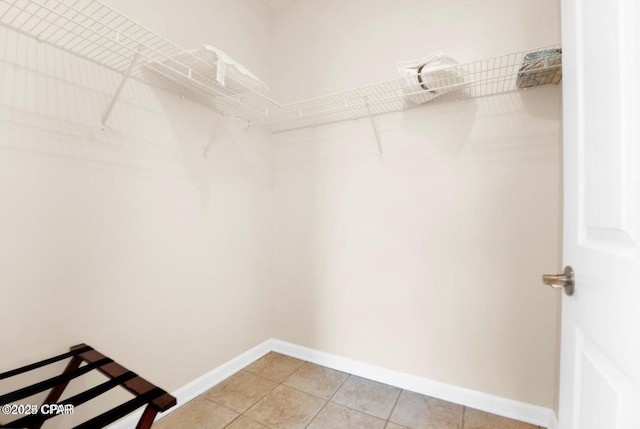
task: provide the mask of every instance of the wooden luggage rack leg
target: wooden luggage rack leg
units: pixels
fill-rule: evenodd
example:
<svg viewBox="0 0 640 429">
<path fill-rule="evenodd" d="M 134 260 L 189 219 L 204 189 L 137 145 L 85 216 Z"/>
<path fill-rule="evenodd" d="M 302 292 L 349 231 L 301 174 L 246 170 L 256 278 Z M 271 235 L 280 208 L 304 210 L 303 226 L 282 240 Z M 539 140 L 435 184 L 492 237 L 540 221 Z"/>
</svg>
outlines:
<svg viewBox="0 0 640 429">
<path fill-rule="evenodd" d="M 43 404 L 52 404 L 57 402 L 68 385 L 71 380 L 67 380 L 56 386 L 51 390 L 43 402 Z M 81 359 L 76 355 L 70 360 L 62 374 L 66 374 L 78 370 L 78 369 L 82 363 L 82 359 Z M 33 426 L 34 429 L 40 429 L 43 424 L 44 424 L 44 420 L 40 421 L 40 422 Z M 75 351 L 73 347 L 71 351 Z"/>
<path fill-rule="evenodd" d="M 156 416 L 158 412 L 149 405 L 148 404 L 136 426 L 136 429 L 149 429 L 153 423 Z"/>
</svg>

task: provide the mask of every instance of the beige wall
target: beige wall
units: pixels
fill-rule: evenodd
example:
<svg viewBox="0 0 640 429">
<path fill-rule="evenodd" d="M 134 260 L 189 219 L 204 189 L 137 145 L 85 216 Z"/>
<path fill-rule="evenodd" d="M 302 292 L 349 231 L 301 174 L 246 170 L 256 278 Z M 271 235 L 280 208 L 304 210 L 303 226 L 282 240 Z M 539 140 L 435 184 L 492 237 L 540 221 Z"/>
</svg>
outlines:
<svg viewBox="0 0 640 429">
<path fill-rule="evenodd" d="M 557 296 L 540 285 L 540 274 L 557 270 L 559 242 L 559 171 L 561 131 L 561 87 L 546 87 L 509 95 L 432 105 L 417 110 L 378 118 L 385 158 L 379 160 L 374 136 L 367 119 L 281 134 L 274 137 L 275 197 L 274 330 L 277 338 L 381 366 L 546 407 L 554 407 L 557 325 Z M 308 97 L 394 77 L 396 61 L 420 57 L 438 48 L 465 62 L 559 42 L 556 2 L 516 2 L 505 0 L 485 2 L 415 1 L 388 2 L 307 0 L 296 3 L 275 18 L 274 47 L 280 68 L 273 71 L 273 86 L 285 99 Z"/>
<path fill-rule="evenodd" d="M 524 50 L 558 43 L 560 39 L 558 0 L 542 0 L 537 2 L 504 0 L 394 0 L 299 0 L 274 15 L 272 48 L 273 68 L 270 84 L 276 100 L 290 102 L 396 78 L 396 61 L 420 58 L 436 50 L 447 53 L 460 62 L 468 62 Z"/>
<path fill-rule="evenodd" d="M 99 132 L 100 118 L 118 84 L 121 76 L 0 28 L 0 221 L 1 298 L 0 372 L 59 353 L 75 343 L 87 342 L 163 387 L 173 391 L 268 338 L 272 239 L 272 199 L 267 141 L 257 135 L 248 135 L 235 124 L 200 106 L 135 81 L 128 82 L 104 133 Z M 216 22 L 236 32 L 217 45 L 265 72 L 264 43 L 268 43 L 270 11 L 259 2 L 225 2 L 224 16 L 202 2 L 183 1 L 179 8 L 160 7 L 159 1 L 113 2 L 116 7 L 135 2 L 140 21 L 155 27 L 162 16 L 169 33 L 183 32 L 185 47 L 196 47 L 205 42 L 217 44 Z M 183 8 L 194 16 L 188 26 L 172 13 Z M 256 20 L 263 24 L 246 31 L 246 24 Z M 203 159 L 204 147 L 211 144 L 209 159 Z"/>
<path fill-rule="evenodd" d="M 178 97 L 135 82 L 128 83 L 104 134 L 98 131 L 99 118 L 119 81 L 119 76 L 5 30 L 0 30 L 0 186 L 2 293 L 0 371 L 50 355 L 71 344 L 86 341 L 171 391 L 272 336 L 385 367 L 548 407 L 554 406 L 557 303 L 553 294 L 539 285 L 540 273 L 557 270 L 559 238 L 560 87 L 548 87 L 512 95 L 435 105 L 378 119 L 386 157 L 379 162 L 372 130 L 365 120 L 268 137 L 239 130 L 235 123 Z M 441 49 L 463 62 L 558 42 L 557 1 L 530 2 L 301 0 L 275 14 L 258 0 L 168 2 L 109 0 L 109 4 L 186 48 L 209 42 L 225 50 L 269 83 L 277 100 L 292 101 L 395 77 L 395 63 Z M 205 145 L 212 145 L 208 160 L 201 157 Z"/>
<path fill-rule="evenodd" d="M 266 83 L 271 82 L 271 35 L 274 12 L 264 4 L 262 0 L 190 0 L 178 2 L 174 0 L 109 0 L 105 3 L 181 47 L 187 49 L 198 48 L 203 44 L 209 44 L 221 49 L 245 66 Z"/>
</svg>

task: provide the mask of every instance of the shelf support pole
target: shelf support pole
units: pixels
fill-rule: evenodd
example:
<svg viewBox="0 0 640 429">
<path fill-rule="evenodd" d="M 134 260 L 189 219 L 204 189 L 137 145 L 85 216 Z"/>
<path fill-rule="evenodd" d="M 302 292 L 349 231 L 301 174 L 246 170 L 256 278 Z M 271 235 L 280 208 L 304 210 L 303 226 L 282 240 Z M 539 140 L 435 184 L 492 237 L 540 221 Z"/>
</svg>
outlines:
<svg viewBox="0 0 640 429">
<path fill-rule="evenodd" d="M 138 61 L 142 50 L 142 45 L 139 45 L 138 49 L 136 53 L 133 57 L 129 66 L 127 70 L 123 76 L 117 89 L 109 105 L 106 110 L 103 114 L 101 118 L 101 124 L 103 130 L 114 107 L 123 89 L 125 84 L 129 77 L 134 67 Z"/>
<path fill-rule="evenodd" d="M 382 143 L 380 139 L 379 132 L 371 110 L 370 104 L 367 97 L 365 97 L 367 111 L 368 115 L 375 138 L 379 154 L 380 159 L 382 160 L 383 154 L 383 148 Z"/>
</svg>

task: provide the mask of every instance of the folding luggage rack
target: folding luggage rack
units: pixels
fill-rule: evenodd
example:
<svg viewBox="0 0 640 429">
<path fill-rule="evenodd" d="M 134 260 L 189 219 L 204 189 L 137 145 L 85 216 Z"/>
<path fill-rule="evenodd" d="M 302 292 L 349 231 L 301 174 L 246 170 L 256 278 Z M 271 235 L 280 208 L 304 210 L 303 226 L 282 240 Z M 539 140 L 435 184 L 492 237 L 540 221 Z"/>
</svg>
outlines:
<svg viewBox="0 0 640 429">
<path fill-rule="evenodd" d="M 72 347 L 69 352 L 26 366 L 0 374 L 0 381 L 67 359 L 71 358 L 62 374 L 0 396 L 0 404 L 10 404 L 51 389 L 41 407 L 32 406 L 20 415 L 31 413 L 6 424 L 0 424 L 0 428 L 16 428 L 39 429 L 47 419 L 56 417 L 57 413 L 50 410 L 69 410 L 101 395 L 118 386 L 133 394 L 134 398 L 107 411 L 73 428 L 76 429 L 93 429 L 102 428 L 125 416 L 146 404 L 143 414 L 137 424 L 136 429 L 149 429 L 157 413 L 165 411 L 176 405 L 176 398 L 87 345 L 81 344 Z M 109 378 L 109 380 L 59 402 L 60 397 L 70 381 L 94 370 L 96 370 Z"/>
</svg>

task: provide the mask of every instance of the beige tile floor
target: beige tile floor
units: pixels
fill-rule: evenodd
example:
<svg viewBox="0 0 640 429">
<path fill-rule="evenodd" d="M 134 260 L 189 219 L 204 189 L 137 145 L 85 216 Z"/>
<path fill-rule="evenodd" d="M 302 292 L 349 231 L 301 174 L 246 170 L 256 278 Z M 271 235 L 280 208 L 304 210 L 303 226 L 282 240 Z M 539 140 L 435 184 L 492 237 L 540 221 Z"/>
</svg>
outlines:
<svg viewBox="0 0 640 429">
<path fill-rule="evenodd" d="M 373 381 L 272 352 L 258 360 L 156 423 L 152 429 L 504 429 L 536 429 L 537 427 Z"/>
</svg>

